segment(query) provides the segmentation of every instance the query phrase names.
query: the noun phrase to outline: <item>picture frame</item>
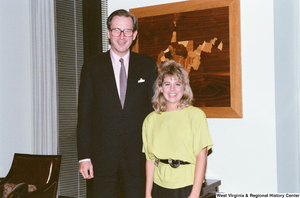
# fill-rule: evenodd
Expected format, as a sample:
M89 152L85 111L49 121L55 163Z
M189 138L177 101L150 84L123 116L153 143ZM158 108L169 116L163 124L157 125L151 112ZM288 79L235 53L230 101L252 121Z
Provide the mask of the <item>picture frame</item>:
M137 19L139 24L138 35L132 50L133 51L149 55L156 59L158 66L164 61L169 59L173 59L182 64L186 68L189 73L191 86L194 94L194 106L198 107L206 113L207 118L243 118L242 103L241 66L241 47L240 24L240 0L192 0L181 2L171 3L137 8L133 8L129 10Z

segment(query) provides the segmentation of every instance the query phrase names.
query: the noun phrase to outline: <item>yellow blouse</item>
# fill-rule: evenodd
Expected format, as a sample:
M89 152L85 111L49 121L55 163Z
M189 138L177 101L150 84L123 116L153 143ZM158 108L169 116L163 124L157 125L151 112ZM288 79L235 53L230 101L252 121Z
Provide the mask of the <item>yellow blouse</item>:
M191 163L186 165L181 165L177 168L172 168L169 164L159 163L158 167L155 165L154 174L154 183L165 188L173 189L193 185L195 169L196 159L197 154L199 154L203 148L207 147L207 151L213 146L208 127L205 113L197 107L190 106L178 111L163 112L159 114L155 112L150 113L145 119L143 125L143 151L145 154L147 160L155 161L155 157L162 159L170 159L185 161Z

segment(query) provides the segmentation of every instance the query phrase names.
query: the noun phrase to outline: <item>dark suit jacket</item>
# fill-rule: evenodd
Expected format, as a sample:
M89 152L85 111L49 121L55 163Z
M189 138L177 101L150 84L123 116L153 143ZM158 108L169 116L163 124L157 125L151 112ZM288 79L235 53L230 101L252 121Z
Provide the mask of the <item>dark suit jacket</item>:
M84 64L81 73L81 80L79 89L78 106L78 124L77 128L78 158L80 159L91 158L94 171L102 176L110 176L114 174L118 167L119 161L123 156L131 174L138 176L145 173L145 157L142 151L142 124L144 119L152 110L151 99L153 95L153 84L157 76L157 68L154 58L144 55L130 52L127 89L124 110L121 106L117 89L111 60L109 51L105 53L88 59Z

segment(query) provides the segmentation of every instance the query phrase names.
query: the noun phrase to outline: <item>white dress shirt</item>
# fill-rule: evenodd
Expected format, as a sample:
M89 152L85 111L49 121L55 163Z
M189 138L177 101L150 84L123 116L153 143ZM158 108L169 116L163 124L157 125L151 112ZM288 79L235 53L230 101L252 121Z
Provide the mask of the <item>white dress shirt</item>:
M128 53L123 57L120 57L117 55L111 50L110 51L110 55L113 67L115 77L117 88L120 97L120 81L119 77L120 73L121 64L119 60L121 59L119 58L123 58L124 62L125 69L127 78L128 76L129 60L129 56L130 54L128 49Z

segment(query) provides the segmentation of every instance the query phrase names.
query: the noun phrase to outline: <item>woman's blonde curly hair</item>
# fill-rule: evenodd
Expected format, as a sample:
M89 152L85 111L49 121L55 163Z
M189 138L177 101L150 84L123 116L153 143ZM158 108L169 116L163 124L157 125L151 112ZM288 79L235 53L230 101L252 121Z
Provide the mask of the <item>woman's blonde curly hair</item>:
M164 112L166 111L166 100L161 91L160 91L164 80L166 76L171 76L176 78L181 82L183 83L184 87L184 92L182 97L177 108L182 109L191 105L192 105L193 95L189 82L189 77L187 72L184 67L180 64L173 60L170 60L165 62L160 66L160 70L157 78L154 84L154 96L152 97L152 101L153 107L157 113Z

